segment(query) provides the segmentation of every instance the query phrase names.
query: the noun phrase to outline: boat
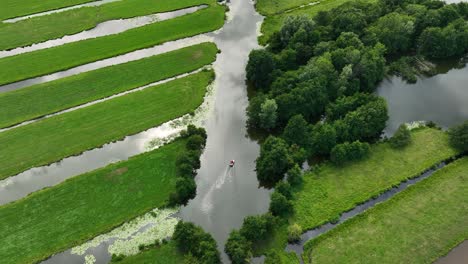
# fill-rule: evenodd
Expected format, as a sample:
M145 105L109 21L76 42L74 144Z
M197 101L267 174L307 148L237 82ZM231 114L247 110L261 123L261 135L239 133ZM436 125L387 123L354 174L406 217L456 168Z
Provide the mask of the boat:
M231 160L229 163L229 167L233 167L235 164L235 160Z

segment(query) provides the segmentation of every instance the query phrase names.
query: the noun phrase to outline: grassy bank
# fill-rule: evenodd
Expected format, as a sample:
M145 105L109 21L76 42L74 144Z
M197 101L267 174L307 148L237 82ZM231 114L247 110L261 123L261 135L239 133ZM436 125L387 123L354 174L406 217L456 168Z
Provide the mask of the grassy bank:
M283 13L272 15L267 16L262 24L261 30L262 36L259 37L260 44L265 45L267 44L268 40L274 32L279 30L282 26L285 20L289 16L294 16L303 15L312 17L320 11L329 10L338 6L344 3L353 0L325 0L323 1L317 1L317 4L298 9L291 12ZM314 2L313 0L308 2ZM368 0L373 1L375 0Z
M224 7L217 5L197 12L173 19L162 21L114 35L80 41L42 50L27 53L0 59L0 85L47 74L103 59L115 56L139 49L145 48L160 44L168 41L191 36L215 30L222 26L224 22Z
M430 263L446 253L453 247L468 238L468 194L468 158L464 158L449 165L422 182L410 187L387 202L378 205L307 244L307 249L306 253L309 263L361 263L364 258L369 263Z
M112 262L110 263L129 264L180 264L184 262L186 258L183 254L178 251L174 242L170 241L168 244L164 244L156 248L150 249L133 256L125 257L122 261L116 262Z
M122 138L156 126L190 112L195 109L202 103L206 88L213 78L213 72L202 72L190 76L110 100L78 110L48 118L35 123L0 133L0 177L2 179L30 168L51 163L68 156L78 154L82 152Z
M258 0L256 3L256 8L259 13L265 16L281 13L287 10L299 7L302 5L306 5L312 2L315 2L312 0Z
M0 94L0 127L6 127L72 107L139 87L154 82L195 70L214 61L217 53L217 46L212 43L205 43L143 59L100 69L49 82L10 92Z
M372 146L369 157L365 160L353 163L344 167L337 167L330 164L325 164L321 166L314 172L307 173L304 177L304 183L301 190L296 193L293 201L295 213L289 221L297 223L305 230L314 228L320 225L338 218L340 214L353 208L358 204L362 203L407 179L414 177L441 161L458 154L448 143L448 136L445 132L428 128L412 131L412 143L404 149L399 150L393 149L387 142ZM256 249L258 253L264 252L269 248L284 248L287 239L286 224L278 226L272 240Z
M105 21L146 15L176 10L193 6L204 4L215 5L215 0L180 0L176 1L166 0L123 0L99 6L86 7L53 14L45 16L36 17L12 23L4 23L0 24L0 50L11 49L17 47L22 47L52 39L58 38L94 28L97 25Z
M180 140L161 148L132 158L126 161L110 165L104 168L75 177L51 188L34 193L27 197L4 206L0 208L0 232L2 239L0 246L0 257L3 263L33 263L92 238L101 233L109 231L114 227L155 207L161 207L165 205L169 195L175 188L175 161L177 156L185 150L185 141Z
M46 1L26 0L2 0L2 7L0 10L0 20L28 15L47 11L71 6L94 1L96 0L50 0Z

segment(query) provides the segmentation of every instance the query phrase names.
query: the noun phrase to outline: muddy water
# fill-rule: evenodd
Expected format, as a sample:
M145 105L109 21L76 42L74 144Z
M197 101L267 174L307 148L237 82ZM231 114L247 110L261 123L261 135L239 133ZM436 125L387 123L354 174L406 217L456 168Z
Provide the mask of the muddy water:
M258 183L254 169L259 150L258 144L247 137L245 109L248 103L245 82L245 68L250 50L258 48L257 39L257 34L262 17L256 13L252 2L248 0L231 1L229 20L220 32L214 35L214 40L222 52L214 65L217 77L215 81L216 93L214 110L206 124L208 135L207 147L201 158L201 168L198 173L197 180L197 197L181 210L180 217L185 220L193 222L201 226L214 237L218 244L220 251L224 253L224 245L230 231L241 226L245 216L266 213L269 203L269 191L258 187ZM235 167L229 169L228 164L229 160L236 160ZM228 263L227 256L223 253L223 263Z
M192 7L170 12L166 12L133 18L126 19L112 20L98 24L95 28L72 35L65 36L61 38L47 41L29 46L28 47L18 48L6 51L0 51L0 58L11 56L47 48L58 46L68 43L115 34L121 33L130 29L140 27L159 21L167 20L195 12L208 6L202 5L200 6Z
M408 84L398 77L392 77L384 81L377 90L377 94L385 98L388 104L390 118L387 124L386 133L391 135L397 129L400 124L408 122L421 120L432 121L445 128L458 124L468 119L468 65L460 69L452 69L445 73L428 78L423 77L418 79L417 83L413 84Z
M15 22L35 17L47 15L55 13L58 13L74 9L76 9L84 7L98 6L109 3L118 1L122 1L120 0L101 0L93 2L87 3L86 3L68 7L38 13L30 15L4 20L3 22L8 23L15 23Z
M15 90L29 86L54 80L101 68L124 63L172 51L209 41L212 41L212 38L204 34L168 42L149 48L139 50L118 56L86 64L67 70L40 77L30 79L6 85L0 86L0 93Z
M464 264L468 263L468 241L466 240L453 249L445 256L433 263L435 264Z

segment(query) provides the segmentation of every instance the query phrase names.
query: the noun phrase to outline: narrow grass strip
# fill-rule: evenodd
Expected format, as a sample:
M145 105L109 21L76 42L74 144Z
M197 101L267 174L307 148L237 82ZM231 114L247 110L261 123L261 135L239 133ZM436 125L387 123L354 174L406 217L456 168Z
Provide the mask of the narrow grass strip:
M181 116L197 108L203 101L207 85L213 80L213 72L205 71L164 84L133 93L84 108L45 119L37 122L0 133L0 179L16 174L30 168L48 164L69 156L78 154L82 152L145 130Z
M4 206L0 208L0 234L2 238L0 245L0 257L5 264L28 263L35 263L51 255L82 243L102 233L106 233L115 227L154 208L164 206L170 194L175 188L176 177L175 172L175 161L177 156L185 150L185 141L178 140L161 148L129 159L70 179L54 187L37 192L27 197Z
M282 13L285 11L302 6L314 2L314 0L257 0L255 6L259 13L265 16L267 16Z
M119 1L110 3L99 6L84 7L44 16L31 18L13 23L0 23L0 50L5 50L32 45L32 44L43 42L47 40L60 38L66 35L71 35L94 28L100 23L110 20L129 18L176 10L205 4L210 5L215 5L215 0L179 0L175 1L171 0L121 0Z
M136 255L126 257L122 260L117 262L112 262L110 263L127 264L177 264L186 263L187 259L182 252L178 250L174 241L169 241L168 244L163 244L159 246L142 252Z
M305 253L310 263L360 263L364 260L368 263L431 263L461 242L468 238L468 158L464 158L451 164L437 172L429 178L409 188L386 202L379 204L360 215L346 222L329 232L306 244L307 251Z
M224 7L216 5L191 14L176 18L155 23L131 30L118 34L66 44L61 46L46 49L4 58L0 60L0 85L10 83L51 73L67 69L84 64L130 52L135 50L149 47L169 41L191 36L212 31L221 27L224 22Z
M0 93L0 127L8 127L29 120L103 98L185 73L193 71L214 61L217 53L217 46L213 43L204 43L197 45L135 61L108 67L53 81L6 93Z
M0 13L0 21L5 19L17 17L24 16L47 11L68 7L76 5L96 1L94 0L49 0L45 1L29 0L2 0L1 4Z

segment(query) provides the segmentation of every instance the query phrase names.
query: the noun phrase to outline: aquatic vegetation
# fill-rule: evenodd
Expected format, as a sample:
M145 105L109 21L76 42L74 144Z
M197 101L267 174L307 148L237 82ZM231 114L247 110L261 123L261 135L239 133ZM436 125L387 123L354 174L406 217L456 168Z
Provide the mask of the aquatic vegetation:
M125 223L108 233L100 235L89 241L81 245L72 248L70 253L78 255L85 255L88 249L95 247L111 239L116 239L109 247L109 253L119 255L133 255L139 252L138 245L148 245L152 244L157 240L161 241L163 239L172 236L175 226L179 220L171 216L179 210L179 208L160 209L156 208L149 212L130 221Z
M85 258L85 263L83 264L94 264L96 261L96 257L95 259L94 255L86 255Z

